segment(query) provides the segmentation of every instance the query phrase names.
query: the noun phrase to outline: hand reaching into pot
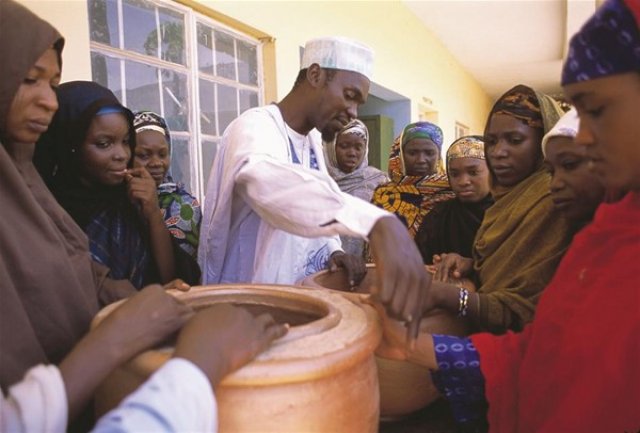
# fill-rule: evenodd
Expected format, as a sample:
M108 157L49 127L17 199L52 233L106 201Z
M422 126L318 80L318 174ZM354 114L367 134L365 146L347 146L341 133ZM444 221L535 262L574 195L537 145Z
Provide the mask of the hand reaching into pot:
M340 268L345 269L349 283L351 292L358 285L361 283L365 276L367 271L365 262L363 258L355 255L345 253L341 251L336 251L330 257L328 265L330 272L336 272Z
M188 359L205 373L214 388L221 381L223 377L246 364L270 345L272 341L285 335L289 325L276 323L272 316L268 314L263 314L257 317L252 316L246 309L225 304L220 304L208 308L197 313L184 327L179 336L173 357Z

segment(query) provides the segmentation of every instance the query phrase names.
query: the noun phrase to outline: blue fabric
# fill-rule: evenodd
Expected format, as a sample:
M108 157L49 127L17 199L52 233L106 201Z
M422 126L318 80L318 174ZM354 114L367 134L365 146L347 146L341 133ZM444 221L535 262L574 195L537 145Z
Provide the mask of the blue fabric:
M438 370L432 373L433 382L443 396L449 401L453 415L461 430L473 432L483 432L488 430L487 417L487 404L485 396L485 382L481 371L478 353L470 339L443 335L434 335L433 338Z
M145 283L145 278L153 265L150 252L140 234L141 230L130 222L134 220L120 209L109 209L96 214L86 227L85 231L89 239L90 252L94 260L110 268L110 277L114 279L128 279L136 289L142 288Z
M634 17L622 0L607 0L571 39L568 56L563 68L562 77L562 85L599 78L607 76L629 72L640 71L640 34Z
M312 169L319 170L319 166L318 164L316 155L313 149L314 148L310 148L310 168ZM296 153L292 142L290 138L289 140L290 148L292 156L292 161L294 164L301 165L301 163Z
M192 257L197 260L197 256L200 228L202 217L202 213L200 205L197 199L187 192L181 184L172 182L169 177L169 181L158 186L158 202L167 228L176 241L179 247Z

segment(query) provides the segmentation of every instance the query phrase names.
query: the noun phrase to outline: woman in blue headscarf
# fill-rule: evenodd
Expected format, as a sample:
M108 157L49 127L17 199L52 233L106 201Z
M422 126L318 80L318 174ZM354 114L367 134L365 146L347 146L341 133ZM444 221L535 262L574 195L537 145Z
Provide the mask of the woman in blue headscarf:
M91 254L96 261L110 268L112 278L127 279L138 289L150 283L168 283L177 277L191 284L198 284L199 270L195 261L175 245L164 224L158 205L155 184L150 174L143 168L132 168L132 158L136 144L132 112L120 104L112 91L92 82L76 81L62 84L58 90L59 108L48 130L37 143L35 162L43 178L61 205L89 237Z

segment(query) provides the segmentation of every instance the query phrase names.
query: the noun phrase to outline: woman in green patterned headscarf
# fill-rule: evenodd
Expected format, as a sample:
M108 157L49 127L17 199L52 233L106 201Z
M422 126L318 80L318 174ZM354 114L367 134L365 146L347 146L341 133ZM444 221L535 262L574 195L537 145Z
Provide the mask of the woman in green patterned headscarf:
M440 155L443 138L441 129L436 125L429 122L416 122L408 125L404 128L403 132L395 141L391 151L389 162L389 172L392 182L379 186L374 192L372 202L376 205L397 215L408 228L410 235L414 238L420 227L424 218L437 203L453 199L455 196L450 188L447 177L443 170Z

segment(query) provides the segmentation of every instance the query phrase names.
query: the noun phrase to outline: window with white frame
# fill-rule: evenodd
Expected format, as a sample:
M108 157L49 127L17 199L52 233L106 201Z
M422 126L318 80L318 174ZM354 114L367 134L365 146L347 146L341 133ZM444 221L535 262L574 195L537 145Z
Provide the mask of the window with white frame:
M470 128L467 126L459 122L455 122L455 139L458 139L464 136L470 135L469 134Z
M259 41L232 29L183 5L165 0L87 0L89 12L91 59L93 80L112 90L124 105L135 111L148 110L157 112L166 119L172 135L172 157L171 172L175 181L181 182L201 199L220 137L229 123L247 109L262 104L262 61Z

